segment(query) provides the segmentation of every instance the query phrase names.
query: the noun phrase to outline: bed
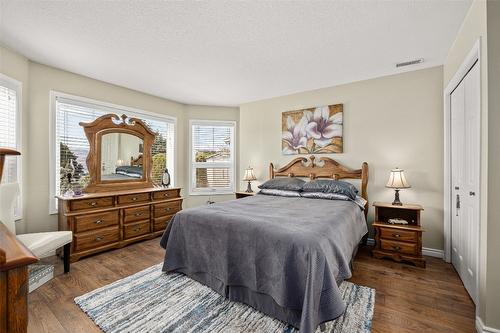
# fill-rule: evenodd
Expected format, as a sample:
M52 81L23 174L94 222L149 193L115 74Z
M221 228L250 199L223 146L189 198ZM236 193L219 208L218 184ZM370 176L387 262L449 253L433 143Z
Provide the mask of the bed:
M254 196L211 205L183 210L174 216L161 239L161 244L166 250L163 272L180 272L210 287L220 294L232 300L245 303L266 314L299 328L301 333L313 333L319 324L337 318L346 308L338 287L342 281L351 277L351 262L363 237L367 233L366 211L351 201L331 200L275 196L259 194ZM308 159L298 158L277 170L270 164L270 178L281 177L295 177L345 179L361 179L361 196L367 200L368 165L364 162L361 169L352 170L329 158L322 158L318 161L312 156Z
M117 166L115 170L115 175L121 175L116 177L119 178L122 176L126 176L132 178L142 178L143 170L143 157L141 153L137 158L131 157L130 160L130 165L128 166Z

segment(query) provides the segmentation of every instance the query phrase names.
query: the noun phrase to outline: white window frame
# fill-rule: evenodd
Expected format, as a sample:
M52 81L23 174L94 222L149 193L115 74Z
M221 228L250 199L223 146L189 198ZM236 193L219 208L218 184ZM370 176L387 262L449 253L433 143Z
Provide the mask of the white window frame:
M21 82L1 73L0 74L0 85L16 91L16 150L22 151L22 82ZM23 173L22 164L22 155L16 157L17 163L16 167L17 181L19 185L20 190L17 204L18 212L14 216L15 220L21 220L23 217L23 194L22 177Z
M235 164L236 146L235 142L236 134L236 121L205 120L193 119L189 121L189 195L218 195L233 194L235 191L235 185L236 181L235 176L236 165ZM208 126L223 126L232 127L232 136L230 142L230 149L231 153L230 162L230 189L206 188L195 188L193 182L193 171L196 167L205 166L208 164L193 161L193 125ZM210 167L227 167L228 163L210 163Z
M149 117L167 121L173 123L174 136L173 137L173 160L168 167L170 173L174 175L171 180L171 186L175 186L178 180L177 172L174 172L177 170L178 152L177 146L178 138L178 133L177 118L175 117L159 113L147 111L125 106L83 97L55 91L50 91L50 106L49 129L49 157L50 179L50 189L49 214L57 214L58 210L56 196L56 179L57 175L56 162L56 102L57 98L69 99L74 101L103 107L116 109L126 114L128 112L132 113L135 115L143 115Z

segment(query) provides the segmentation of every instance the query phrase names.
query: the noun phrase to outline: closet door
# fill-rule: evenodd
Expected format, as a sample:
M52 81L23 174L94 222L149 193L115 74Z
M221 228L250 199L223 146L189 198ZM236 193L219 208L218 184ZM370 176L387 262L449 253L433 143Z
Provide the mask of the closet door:
M451 95L451 134L452 190L454 201L454 206L452 220L452 262L472 299L476 302L477 290L477 279L479 239L479 215L480 149L480 110L479 75L478 66L474 65Z

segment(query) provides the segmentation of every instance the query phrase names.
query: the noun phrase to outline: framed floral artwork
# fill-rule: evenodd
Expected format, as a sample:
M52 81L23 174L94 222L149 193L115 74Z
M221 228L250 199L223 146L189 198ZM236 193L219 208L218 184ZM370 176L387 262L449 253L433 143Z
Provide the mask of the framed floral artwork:
M316 154L343 153L343 104L330 105L300 110L283 112L282 115L282 151L284 155L309 154L313 153Z

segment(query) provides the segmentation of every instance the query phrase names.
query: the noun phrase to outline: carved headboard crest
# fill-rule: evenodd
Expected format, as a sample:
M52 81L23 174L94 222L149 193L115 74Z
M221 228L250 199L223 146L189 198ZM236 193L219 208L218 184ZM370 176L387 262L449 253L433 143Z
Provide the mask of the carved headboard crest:
M312 154L309 158L303 157L296 158L284 166L278 169L275 169L273 163L270 163L269 170L270 178L272 179L276 177L306 177L312 180L319 178L326 178L338 180L343 179L361 179L361 197L368 201L367 191L368 177L368 164L363 162L360 169L352 169L347 167L328 157L322 157L318 159ZM368 202L365 208L365 214L368 212Z

